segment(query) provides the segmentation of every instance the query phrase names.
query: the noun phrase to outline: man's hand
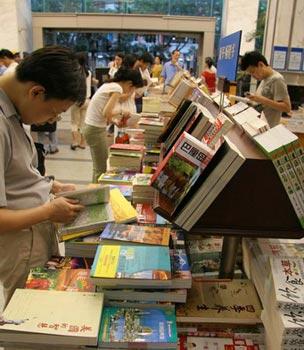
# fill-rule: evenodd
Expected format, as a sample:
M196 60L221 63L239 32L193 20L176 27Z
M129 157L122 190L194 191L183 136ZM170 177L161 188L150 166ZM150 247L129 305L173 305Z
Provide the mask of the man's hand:
M70 191L74 191L76 190L76 186L73 184L64 184L58 181L54 180L53 185L51 191L54 195L55 194L59 192Z
M59 197L43 205L47 208L48 214L48 219L53 222L58 223L66 223L70 222L74 220L81 210L83 210L84 206L79 204L79 201L62 197Z

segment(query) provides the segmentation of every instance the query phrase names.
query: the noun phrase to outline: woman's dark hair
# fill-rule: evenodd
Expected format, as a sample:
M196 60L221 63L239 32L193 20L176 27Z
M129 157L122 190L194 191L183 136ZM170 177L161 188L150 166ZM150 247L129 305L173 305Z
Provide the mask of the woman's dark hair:
M138 57L134 54L126 54L123 59L122 66L123 67L131 69L133 69L134 65L138 59Z
M131 81L133 86L137 88L143 87L144 85L142 77L139 71L135 69L130 69L123 67L122 67L118 69L118 70L111 81L114 82L120 82L127 81Z
M79 62L77 55L67 48L58 46L50 46L44 48L38 49L28 56L24 58L22 62L16 67L16 77L18 81L23 82L32 81L44 87L46 91L46 99L54 98L61 100L69 100L81 104L85 101L86 95L86 90L85 73Z
M212 68L213 62L213 61L211 57L207 57L205 58L205 62L210 70L211 66Z
M259 62L261 62L267 66L268 66L268 63L266 59L260 52L256 51L252 51L250 52L246 52L242 58L241 56L240 65L241 70L246 71L249 66L253 66L257 67Z
M0 58L4 58L6 57L10 59L14 59L14 55L11 51L6 49L2 49L1 51L0 49Z
M121 52L119 52L114 55L117 56L121 58L123 60L125 55Z
M139 56L138 60L140 60L144 62L145 63L149 64L153 64L154 60L154 58L150 53L146 52L145 52L140 56Z
M83 68L86 75L87 77L89 74L89 72L87 58L87 53L85 52L77 52L76 55L78 59L79 63Z

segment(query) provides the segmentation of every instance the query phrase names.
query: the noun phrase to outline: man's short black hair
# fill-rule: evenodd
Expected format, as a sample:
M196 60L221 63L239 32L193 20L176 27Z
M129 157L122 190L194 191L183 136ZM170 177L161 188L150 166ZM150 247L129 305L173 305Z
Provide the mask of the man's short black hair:
M260 52L256 51L250 51L252 52L247 52L242 58L241 56L240 66L241 70L245 71L250 66L258 66L258 63L261 62L268 66L268 63L266 59Z
M145 52L137 59L143 61L144 63L153 64L154 62L154 58L150 53L146 52Z
M14 55L10 50L6 49L1 49L0 52L0 58L2 58L2 59L6 57L6 58L13 59L14 59Z
M171 53L171 55L173 55L177 52L181 52L177 49L174 49Z
M126 54L123 59L122 66L126 68L132 69L134 66L138 58L137 55L133 54Z
M39 49L28 56L24 58L22 62L16 67L16 77L19 82L27 82L32 81L44 87L46 92L46 99L52 98L62 100L69 100L81 104L85 101L86 95L86 88L85 73L79 62L77 55L68 48L57 46L51 46Z

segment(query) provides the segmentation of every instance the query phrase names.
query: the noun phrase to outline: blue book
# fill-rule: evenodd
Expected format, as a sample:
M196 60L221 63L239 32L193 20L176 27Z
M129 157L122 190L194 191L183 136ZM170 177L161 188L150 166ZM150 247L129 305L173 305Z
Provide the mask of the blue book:
M105 287L131 287L140 286L140 288L161 287L171 286L171 272L169 247L157 246L118 245L100 245L97 249L93 264L91 270L91 276L95 284Z
M98 348L110 348L131 347L135 349L153 347L168 349L176 349L177 343L177 335L175 311L173 307L159 308L144 308L108 307L104 307L102 315L102 321L99 335Z

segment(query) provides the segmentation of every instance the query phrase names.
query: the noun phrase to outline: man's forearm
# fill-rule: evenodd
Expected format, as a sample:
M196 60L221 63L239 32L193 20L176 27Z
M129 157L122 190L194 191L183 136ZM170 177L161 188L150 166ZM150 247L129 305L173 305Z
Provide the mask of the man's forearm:
M28 209L14 210L4 208L0 209L0 223L1 221L0 230L0 234L19 230L26 229L36 224L46 221L50 218L50 209L48 203L43 205L35 208Z

